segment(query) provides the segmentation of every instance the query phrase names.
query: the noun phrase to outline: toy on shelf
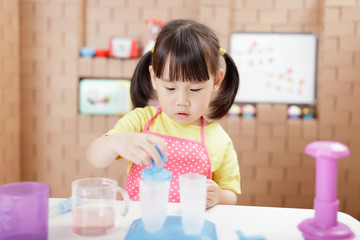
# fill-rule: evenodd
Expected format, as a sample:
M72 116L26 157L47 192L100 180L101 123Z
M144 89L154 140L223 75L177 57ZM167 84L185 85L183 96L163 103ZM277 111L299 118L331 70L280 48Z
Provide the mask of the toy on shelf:
M240 115L241 113L241 107L239 105L235 104L233 104L230 109L229 108L228 115L231 117L236 117Z
M80 50L80 56L87 58L98 57L109 58L107 57L126 59L139 57L140 53L140 49L138 41L136 39L128 37L114 37L110 39L109 48L110 49L98 49L91 47L81 47Z
M110 39L109 50L109 56L115 58L135 58L139 57L139 45L137 40L133 38L127 37L115 37Z
M312 107L306 107L302 109L303 117L303 119L314 119L314 108Z
M243 105L242 109L243 117L246 118L253 118L255 114L256 110L254 106L250 104L247 104Z
M149 38L148 42L144 48L143 53L144 54L151 50L153 48L155 44L155 40L159 32L164 25L164 22L161 20L154 18L148 18L150 19L146 19L146 21L147 27L149 31L149 35L148 38Z
M107 49L96 49L95 54L96 57L109 57L109 50Z
M299 107L295 105L291 105L288 109L288 117L291 119L296 119L300 118L301 114L301 110L300 107Z
M339 207L339 201L336 197L337 191L337 160L341 158L349 156L349 151L348 147L340 143L331 141L315 141L306 146L305 153L316 158L315 194L314 202L315 218L307 219L298 225L298 227L306 240L332 240L336 239L349 240L353 239L354 235L348 226L337 221L337 214Z
M85 58L91 58L95 56L96 50L95 48L91 47L81 47L80 52L80 56L84 57Z

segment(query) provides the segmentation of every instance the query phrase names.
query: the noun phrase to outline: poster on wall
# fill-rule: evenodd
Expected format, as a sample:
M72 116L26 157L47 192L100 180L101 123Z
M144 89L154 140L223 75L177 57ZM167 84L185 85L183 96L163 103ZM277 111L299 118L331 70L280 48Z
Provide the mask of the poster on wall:
M132 109L132 106L130 94L130 80L126 79L99 79L85 78L80 80L79 87L79 112L83 114L98 115L120 115L124 114Z
M238 69L240 77L240 86L235 99L236 103L279 103L288 104L311 105L315 103L316 95L317 44L317 40L316 35L308 33L258 33L236 32L231 34L230 39L230 53Z

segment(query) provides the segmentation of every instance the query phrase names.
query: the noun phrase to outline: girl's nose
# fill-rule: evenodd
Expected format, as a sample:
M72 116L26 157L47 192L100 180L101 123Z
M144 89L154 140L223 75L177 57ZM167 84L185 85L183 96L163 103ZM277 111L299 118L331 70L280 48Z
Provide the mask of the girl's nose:
M189 105L189 97L187 92L185 91L179 91L176 98L176 104L179 106L185 106Z

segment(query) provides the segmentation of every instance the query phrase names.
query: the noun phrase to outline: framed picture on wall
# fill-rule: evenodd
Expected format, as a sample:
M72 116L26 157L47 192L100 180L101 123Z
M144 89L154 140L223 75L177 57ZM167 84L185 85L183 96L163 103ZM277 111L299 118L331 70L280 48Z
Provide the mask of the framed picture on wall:
M98 115L122 115L131 110L132 108L132 104L130 94L130 79L105 79L89 78L85 78L80 80L79 87L79 112L83 114Z
M317 38L315 34L305 33L262 33L236 32L231 34L230 39L230 54L234 60L240 76L240 86L235 99L236 103L278 103L287 104L310 105L314 104L316 99L316 82L317 60Z

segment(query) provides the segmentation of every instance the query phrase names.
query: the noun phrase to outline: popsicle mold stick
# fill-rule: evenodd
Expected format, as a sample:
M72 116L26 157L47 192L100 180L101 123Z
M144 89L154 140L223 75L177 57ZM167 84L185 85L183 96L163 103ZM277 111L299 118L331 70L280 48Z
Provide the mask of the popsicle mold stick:
M298 227L306 240L327 240L340 239L347 240L354 239L354 235L348 226L337 221L337 214L339 207L339 201L336 197L337 191L337 160L344 157L349 156L349 151L348 147L340 143L332 141L316 141L307 145L305 149L305 153L316 158L315 194L314 201L315 218L307 219L298 225Z

